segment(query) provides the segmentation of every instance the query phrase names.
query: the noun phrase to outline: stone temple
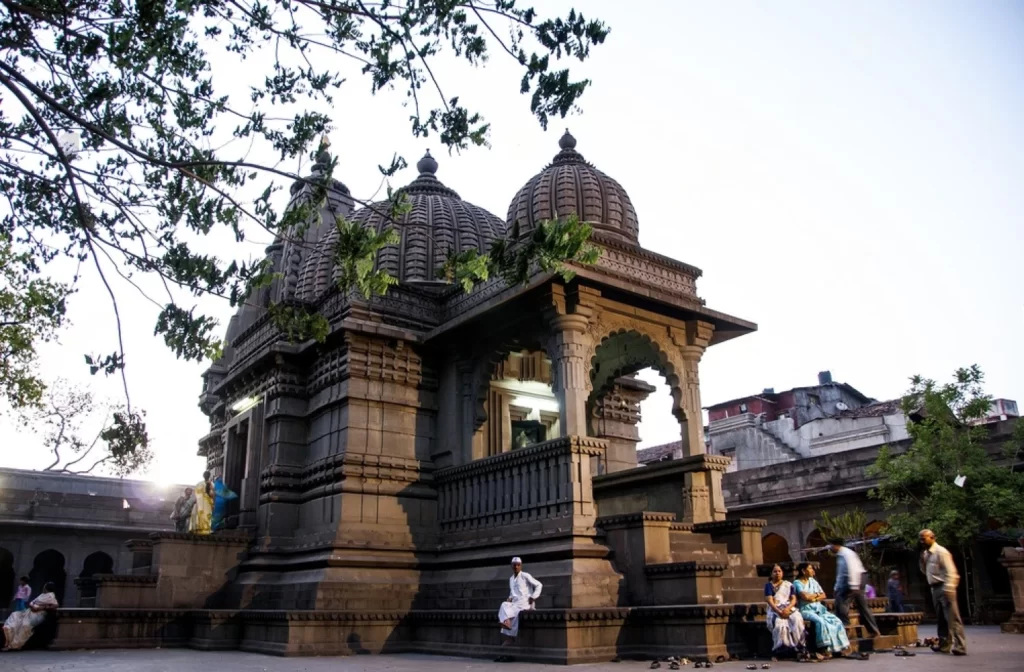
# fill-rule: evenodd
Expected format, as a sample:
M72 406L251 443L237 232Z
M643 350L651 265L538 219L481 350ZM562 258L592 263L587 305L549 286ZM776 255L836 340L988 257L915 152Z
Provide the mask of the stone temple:
M699 269L640 247L638 214L623 186L586 161L567 132L554 159L514 194L505 220L463 200L437 178L438 163L428 155L418 163L419 176L403 189L413 207L397 224L401 242L380 252L377 264L401 281L382 298L338 292L332 251L341 215L376 231L388 226L386 203L354 210L348 188L335 181L319 222L271 244L267 254L281 277L232 317L223 356L205 372L201 404L212 425L199 447L210 468L240 495L228 530L205 537L163 532L130 543L135 567L128 575L95 575L82 587L86 608L63 610L57 646L177 646L246 650L286 655L409 651L493 656L499 645L497 610L508 591L509 559L516 554L545 586L536 611L525 613L516 655L527 660L570 663L667 654L715 658L746 654L764 644L761 521L727 517L720 483L730 458L705 454L699 376L705 349L755 330L755 325L708 308L696 291ZM435 279L448 250L480 250L517 228L525 237L542 221L571 213L592 224L601 259L566 282L557 274L538 272L522 287L491 279L469 293ZM660 371L670 387L681 439L675 459L648 466L637 465L639 403L654 389L633 376L648 366ZM294 343L273 327L266 309L272 301L317 309L330 320L326 342ZM890 615L878 619L890 643L916 637L917 614ZM310 196L301 182L292 189L293 202Z

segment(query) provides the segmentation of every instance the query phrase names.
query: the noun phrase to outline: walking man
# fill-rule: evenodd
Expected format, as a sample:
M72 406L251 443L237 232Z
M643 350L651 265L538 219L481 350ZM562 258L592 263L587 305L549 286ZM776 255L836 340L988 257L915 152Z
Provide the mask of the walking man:
M865 597L861 589L865 582L866 574L864 567L857 553L844 545L844 540L840 538L829 539L829 543L837 557L836 574L836 580L834 588L835 606L835 614L845 625L849 625L849 606L848 601L852 599L860 616L860 622L868 631L870 637L876 637L881 634Z
M949 551L937 543L934 532L925 528L919 534L919 540L924 549L920 561L920 567L925 576L930 589L938 623L939 647L932 647L934 651L961 656L966 655L966 641L963 625L958 607L957 592L959 577L954 561Z
M524 610L534 609L535 600L540 596L542 589L542 584L530 575L522 570L522 560L517 556L512 559L511 564L513 573L509 580L510 592L508 597L499 610L498 619L501 624L502 647L511 646L518 635L519 625L519 613ZM512 660L509 656L501 655L495 662L508 662Z

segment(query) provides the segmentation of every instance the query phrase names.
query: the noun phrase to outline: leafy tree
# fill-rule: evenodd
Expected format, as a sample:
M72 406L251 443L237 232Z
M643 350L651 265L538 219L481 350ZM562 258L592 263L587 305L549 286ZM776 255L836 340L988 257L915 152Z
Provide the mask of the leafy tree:
M64 321L66 296L71 292L69 287L37 276L39 268L29 253L15 251L10 235L0 232L0 396L6 397L14 407L22 407L38 403L45 387L35 370L37 343L51 340Z
M869 468L869 474L880 480L870 496L880 498L888 512L888 532L910 543L916 543L919 530L931 528L942 545L958 550L969 563L974 539L980 533L992 527L1010 528L1024 523L1024 473L1014 472L1011 463L996 459L985 447L990 444L990 429L978 423L988 415L992 400L983 390L984 375L977 365L955 371L952 382L942 384L917 376L911 379L912 385L902 404L912 444L904 454L896 454L887 446L880 450L876 463ZM1018 423L1006 453L1016 456L1024 445L1024 426Z
M118 293L108 279L119 274L159 307L155 330L178 357L193 361L220 355L217 321L196 311L195 296L214 295L237 305L273 279L265 261L241 261L205 253L199 243L214 230L228 230L239 242L251 226L287 239L308 226L331 185L335 160L309 178L281 167L298 164L332 128L331 116L317 110L333 105L348 63L369 80L371 93L399 87L405 91L413 136L437 136L449 152L487 144L489 126L482 116L445 91L432 66L444 52L479 67L495 52L506 55L521 67L520 89L541 126L574 110L590 81L574 79L555 63L563 59L585 60L609 33L604 24L571 10L565 18L546 18L512 0L419 0L415 2L340 0L161 0L0 0L0 194L0 256L3 366L0 389L16 406L40 401L42 386L32 371L36 345L59 328L72 283L42 280L63 259L95 268L111 300L118 323L118 341L112 353L91 359L90 371L124 375L125 353L121 338ZM467 288L493 274L520 283L536 265L565 272L564 262L593 263L597 252L586 244L590 228L571 218L544 224L524 246L495 246L488 255L452 254L440 275ZM394 240L394 232L374 234L341 220L335 254L342 292L354 287L368 296L385 292L395 279L373 269L376 250ZM273 321L292 339L326 336L324 319L298 306L272 306ZM275 206L277 192L297 179L309 187L309 198L283 211ZM242 62L253 64L261 79L240 99L225 82L240 77ZM168 296L157 300L147 296L133 277L158 277ZM407 164L397 155L380 170L386 180ZM404 199L392 193L392 215L401 214ZM241 196L258 184L254 198Z
M29 431L39 434L43 443L52 455L52 460L43 470L63 473L88 474L99 469L118 476L125 476L144 468L151 462L153 455L144 430L143 415L129 411L126 407L97 401L91 393L74 387L61 379L47 389L40 404L24 408L20 413L21 422ZM96 433L91 436L91 430L98 426Z
M821 511L821 518L815 521L814 525L824 539L841 538L849 542L858 542L851 547L858 555L869 575L877 582L883 581L888 567L884 563L884 550L880 550L870 543L870 539L867 535L867 518L865 513L858 508L845 511L842 515L833 516L827 511Z

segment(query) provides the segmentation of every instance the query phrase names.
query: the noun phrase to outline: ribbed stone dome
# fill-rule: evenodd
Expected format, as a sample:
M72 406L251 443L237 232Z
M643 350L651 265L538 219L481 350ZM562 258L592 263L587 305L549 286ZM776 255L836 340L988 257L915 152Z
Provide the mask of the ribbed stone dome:
M404 284L438 281L437 270L444 262L450 250L462 252L471 248L486 254L492 241L506 235L506 225L499 217L479 207L463 201L457 193L440 182L435 175L439 163L428 153L416 164L420 174L412 183L402 189L411 204L411 210L393 223L389 218L390 206L388 202L378 202L352 213L351 220L379 232L393 226L402 238L397 245L383 248L378 255L377 268L386 270ZM314 301L326 293L335 280L331 252L337 239L337 230L332 228L302 266L296 298L307 301Z
M538 222L575 213L580 219L592 225L594 229L633 243L638 243L638 222L635 210L628 195L619 183L590 164L575 150L576 140L567 130L558 143L561 150L547 167L527 182L513 199L509 208L507 221L510 228L518 221L521 235L525 235L534 230Z

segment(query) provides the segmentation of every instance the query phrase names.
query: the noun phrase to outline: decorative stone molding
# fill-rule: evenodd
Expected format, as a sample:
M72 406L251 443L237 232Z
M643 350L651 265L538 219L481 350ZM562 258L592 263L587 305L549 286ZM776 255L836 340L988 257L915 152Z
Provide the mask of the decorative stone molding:
M80 578L75 580L76 585L86 585L89 581L94 585L132 585L145 586L150 585L155 586L158 581L158 576L154 574L128 575L102 574L98 574L88 578Z
M651 564L644 567L645 574L652 577L657 576L666 578L671 577L685 578L700 577L720 577L728 568L728 563L687 561L689 562L682 562Z
M375 380L380 380L417 387L422 381L423 365L421 357L404 341L387 342L381 339L374 339L347 332L345 336L349 376Z
M252 541L252 537L247 534L243 534L233 531L214 532L206 535L189 533L169 532L163 532L151 533L149 537L153 542L168 541L182 541L192 543L213 544L232 545L247 544Z
M597 526L607 530L612 529L631 527L636 527L648 522L653 523L674 523L676 517L675 514L668 513L648 512L641 512L599 517L596 522Z
M698 532L705 533L745 530L743 531L755 531L759 532L768 524L766 520L760 519L734 519L701 523L694 525L694 530Z

